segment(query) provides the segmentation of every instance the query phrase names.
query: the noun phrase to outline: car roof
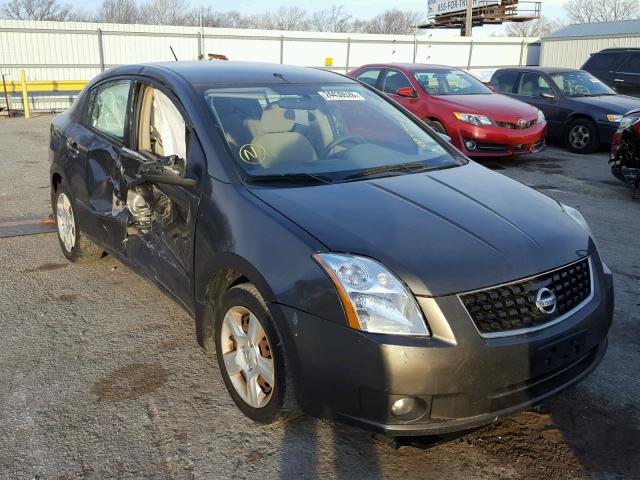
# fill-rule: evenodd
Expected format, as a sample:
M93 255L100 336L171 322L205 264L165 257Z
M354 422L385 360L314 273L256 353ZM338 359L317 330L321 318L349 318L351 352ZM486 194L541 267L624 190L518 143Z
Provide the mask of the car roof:
M552 74L550 73L569 72L578 72L582 70L573 68L551 67L510 67L508 68L504 68L498 69L495 73L502 71L529 71L534 72Z
M347 77L325 70L269 63L227 61L182 61L172 62L141 64L117 67L108 71L109 76L127 74L136 74L141 73L153 75L154 72L164 76L170 71L178 75L192 85L256 84L277 83L289 82L294 83L338 82L343 83L355 83L355 81Z
M457 68L453 67L439 64L415 63L376 63L372 64L367 64L357 68L381 67L386 68L400 68L411 71L425 68L434 69L446 69Z

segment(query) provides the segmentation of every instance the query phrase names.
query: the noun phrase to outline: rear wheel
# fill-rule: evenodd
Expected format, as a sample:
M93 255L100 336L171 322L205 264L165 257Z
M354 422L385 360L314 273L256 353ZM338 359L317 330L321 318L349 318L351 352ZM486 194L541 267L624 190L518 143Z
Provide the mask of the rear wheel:
M591 120L584 118L579 118L570 123L566 128L565 141L567 148L574 153L585 154L593 153L599 147L599 142L597 130L595 125Z
M78 228L77 218L74 212L74 205L72 201L72 197L63 184L59 184L55 192L53 205L57 229L58 239L63 253L67 259L73 262L81 262L99 258L103 255L103 250L86 238Z
M242 284L228 289L223 298L216 319L215 332L216 354L225 385L238 408L248 417L258 423L268 424L282 421L297 415L298 411L293 389L293 385L284 348L266 304L253 284Z

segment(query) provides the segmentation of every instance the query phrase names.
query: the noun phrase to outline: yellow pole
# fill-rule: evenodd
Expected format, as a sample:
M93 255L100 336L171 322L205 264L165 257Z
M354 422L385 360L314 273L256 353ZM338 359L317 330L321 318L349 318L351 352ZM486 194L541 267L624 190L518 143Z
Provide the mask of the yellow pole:
M30 110L28 100L28 96L26 78L25 70L21 68L20 73L22 92L23 103L24 109L24 114L25 118L30 119Z

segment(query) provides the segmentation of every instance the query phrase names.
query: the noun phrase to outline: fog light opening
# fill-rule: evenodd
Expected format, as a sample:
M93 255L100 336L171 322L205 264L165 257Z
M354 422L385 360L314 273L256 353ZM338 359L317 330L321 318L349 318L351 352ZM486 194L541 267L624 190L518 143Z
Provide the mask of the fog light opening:
M422 417L426 412L426 404L422 399L414 397L405 397L397 400L392 404L390 410L393 417L400 421L412 421Z
M466 140L465 143L465 148L470 151L476 150L477 146L477 145L474 141L468 140Z

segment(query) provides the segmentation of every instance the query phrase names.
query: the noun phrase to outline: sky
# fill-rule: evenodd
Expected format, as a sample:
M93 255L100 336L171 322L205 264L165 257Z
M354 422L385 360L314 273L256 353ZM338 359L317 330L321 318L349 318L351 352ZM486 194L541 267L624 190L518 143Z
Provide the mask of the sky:
M296 6L304 8L311 12L328 8L334 5L342 5L348 13L357 18L369 19L388 9L395 8L403 10L427 11L427 0L325 0L321 2L308 2L297 0L187 0L191 6L210 6L220 11L236 10L246 14L260 13L269 10L274 10L282 6ZM562 6L566 0L542 0L542 14L550 20L558 20L566 22L566 17ZM474 35L490 35L494 33L500 33L504 30L504 26L487 26L480 28L474 28ZM78 4L82 3L88 11L98 7L102 0L68 0L64 3ZM459 31L448 30L435 32L439 35L459 35Z

